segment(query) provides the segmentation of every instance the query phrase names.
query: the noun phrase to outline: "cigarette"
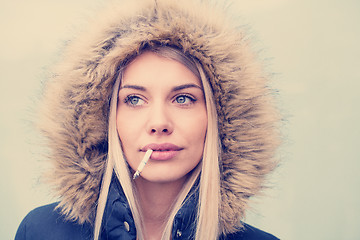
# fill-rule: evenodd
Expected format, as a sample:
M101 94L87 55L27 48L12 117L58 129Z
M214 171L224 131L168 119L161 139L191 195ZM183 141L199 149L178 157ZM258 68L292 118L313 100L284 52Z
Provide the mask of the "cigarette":
M148 149L145 154L137 169L137 170L133 176L133 179L135 179L140 176L140 174L144 168L150 157L153 151L152 149Z

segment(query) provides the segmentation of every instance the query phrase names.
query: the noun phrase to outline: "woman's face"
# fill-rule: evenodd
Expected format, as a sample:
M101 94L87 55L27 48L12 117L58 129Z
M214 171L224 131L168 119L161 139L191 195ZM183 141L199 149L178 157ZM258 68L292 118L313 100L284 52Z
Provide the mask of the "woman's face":
M154 182L170 182L184 179L189 172L197 166L202 157L207 126L207 114L202 86L200 81L189 69L179 62L159 56L150 52L146 52L139 56L125 69L120 86L116 119L117 129L126 159L131 167L135 172L147 149L154 149L151 157L141 174L144 179Z

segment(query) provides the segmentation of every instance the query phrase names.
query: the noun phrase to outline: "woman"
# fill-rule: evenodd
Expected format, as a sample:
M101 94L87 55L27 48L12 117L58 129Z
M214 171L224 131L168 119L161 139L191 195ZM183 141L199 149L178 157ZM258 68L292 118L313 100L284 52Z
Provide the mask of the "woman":
M242 222L248 203L248 199L260 191L265 177L274 167L272 159L277 143L274 127L276 115L271 105L271 96L265 85L265 80L253 58L242 32L231 24L209 4L186 1L142 1L131 6L122 2L109 8L82 37L71 43L54 77L46 86L42 109L43 119L40 125L49 142L54 167L48 178L54 185L60 197L60 202L35 209L22 221L15 239L275 239L275 237ZM132 179L145 154L150 149L150 158L137 179Z

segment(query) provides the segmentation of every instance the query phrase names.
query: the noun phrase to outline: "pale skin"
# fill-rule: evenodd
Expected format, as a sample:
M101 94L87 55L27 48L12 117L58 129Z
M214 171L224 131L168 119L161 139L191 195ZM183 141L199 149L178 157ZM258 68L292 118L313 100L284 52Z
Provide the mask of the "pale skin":
M139 192L140 202L144 219L146 239L152 240L153 239L161 239L161 235L164 229L164 222L168 215L171 206L178 193L182 187L183 181L178 181L175 183L170 184L166 183L153 184L150 182L143 179L145 178L139 178L136 182L137 188L141 190Z
M202 157L207 126L207 113L201 81L189 69L179 62L159 56L150 52L146 52L139 56L125 69L120 87L117 114L117 129L126 159L131 168L135 172L147 148L155 149L151 157L140 176L134 181L139 195L139 201L144 223L144 233L147 240L160 239L165 226L164 225L168 216L169 210L186 180L189 172L198 165Z

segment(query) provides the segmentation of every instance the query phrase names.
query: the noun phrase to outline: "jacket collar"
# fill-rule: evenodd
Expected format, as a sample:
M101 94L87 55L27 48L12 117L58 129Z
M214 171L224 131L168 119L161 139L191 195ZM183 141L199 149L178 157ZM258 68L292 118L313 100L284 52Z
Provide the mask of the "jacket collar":
M107 203L105 208L103 220L102 224L101 239L107 239L111 240L113 239L136 240L136 229L134 220L131 212L130 207L119 181L114 176L110 186ZM172 239L193 239L195 228L198 198L198 189L196 183L184 201L184 203L175 216L172 231Z

